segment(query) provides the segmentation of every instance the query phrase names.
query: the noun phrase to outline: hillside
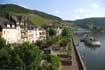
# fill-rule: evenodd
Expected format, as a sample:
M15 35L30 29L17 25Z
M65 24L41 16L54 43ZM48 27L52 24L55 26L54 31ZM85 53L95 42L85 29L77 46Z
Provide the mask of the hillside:
M63 21L61 18L55 16L45 13L35 10L30 10L20 6L12 4L1 4L0 7L0 18L4 17L5 15L9 13L10 14L15 16L24 15L22 16L27 16L32 23L36 25L41 25L51 23L57 23L57 24Z
M86 29L92 28L101 29L105 29L105 18L104 17L102 18L88 18L74 21L73 22L77 25L83 28L88 28Z

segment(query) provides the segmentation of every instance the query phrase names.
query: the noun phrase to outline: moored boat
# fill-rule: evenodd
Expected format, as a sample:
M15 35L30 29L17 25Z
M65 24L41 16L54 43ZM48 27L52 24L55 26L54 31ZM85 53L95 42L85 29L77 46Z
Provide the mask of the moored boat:
M82 39L81 38L81 42L83 42L87 45L92 46L101 46L101 42L97 40L93 37L90 37L89 35L87 36Z

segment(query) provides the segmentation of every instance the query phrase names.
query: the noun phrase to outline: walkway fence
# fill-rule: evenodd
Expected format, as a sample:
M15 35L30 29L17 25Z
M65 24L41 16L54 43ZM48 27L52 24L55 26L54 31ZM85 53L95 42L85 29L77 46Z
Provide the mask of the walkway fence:
M83 59L82 59L78 50L76 47L75 43L73 39L72 37L72 39L73 47L76 54L76 58L78 62L78 66L79 68L77 69L82 70L87 70L86 66Z

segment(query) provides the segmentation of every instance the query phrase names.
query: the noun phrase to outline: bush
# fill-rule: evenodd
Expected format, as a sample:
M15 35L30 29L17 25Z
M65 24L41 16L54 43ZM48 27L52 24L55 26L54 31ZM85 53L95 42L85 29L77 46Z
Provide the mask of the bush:
M46 70L48 69L51 70L59 70L60 60L61 59L57 56L53 55L44 55L44 60L48 60L51 64L49 67L48 66ZM45 67L46 67L46 66L45 65ZM42 70L43 70L43 69L42 68Z

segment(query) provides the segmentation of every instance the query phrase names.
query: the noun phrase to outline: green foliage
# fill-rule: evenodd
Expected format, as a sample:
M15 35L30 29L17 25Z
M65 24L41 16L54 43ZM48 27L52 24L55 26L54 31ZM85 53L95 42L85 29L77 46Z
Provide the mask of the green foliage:
M48 31L49 36L55 36L56 34L56 30L53 29L55 28L49 28Z
M0 36L0 49L6 45L6 41L2 38Z
M50 46L56 43L57 42L57 38L56 38L49 36L47 42L48 45Z
M58 67L59 69L60 62L60 58L58 56L45 54L44 56L44 60L47 60L52 64L48 67L46 68L49 70L59 70ZM45 67L46 67L46 66L45 65Z
M58 25L62 23L62 26L67 27L71 27L69 26L74 27L74 23L73 25L72 21L65 21L60 18L46 13L35 10L30 10L20 6L12 4L4 4L0 5L0 18L4 18L2 19L6 18L4 17L6 14L10 14L16 16L27 16L29 18L30 22L33 22L31 23L37 26L42 26L46 24L49 25L49 23L56 25Z
M42 52L37 48L36 48L34 44L27 43L23 43L23 44L12 46L14 45L6 45L6 47L3 47L0 51L0 66L5 68L6 67L8 68L6 69L14 70L18 69L19 70L25 70L23 69L28 70L39 70L37 69L41 66L40 65L42 58ZM15 47L13 49L10 47Z
M52 55L50 56L51 58L51 64L52 62L51 70L59 70L58 67L59 69L60 62L60 58L56 56Z
M59 41L61 42L59 42L61 47L66 47L66 46L69 41L70 40L66 37L64 37Z
M60 36L58 37L59 36L55 37L50 37L52 36L48 37L47 44L51 45L50 46L54 44L60 44L61 42L65 42L66 44L66 40L69 40L65 38Z
M3 46L1 50L0 48L0 68L2 69L17 70L58 70L60 62L60 59L56 56L51 55L47 54L43 54L34 44L31 44L27 42L26 42L22 44L16 44L18 45L14 44L15 45L11 44L13 45L8 44L4 44L1 46ZM50 66L46 65L47 66L42 66L40 65L42 60L47 60L52 63L51 64ZM2 41L4 41L5 40L1 40L1 41L1 43L3 43Z
M71 56L71 45L72 44L68 43L67 54L69 56Z
M30 70L32 69L30 68L37 70L39 69L37 68L39 68L42 57L42 54L40 50L35 47L35 45L27 43L23 43L23 44L15 48L17 49L14 51L18 52L16 53L19 54L19 55L22 60L22 61L24 64L25 69ZM27 59L28 59L28 60L27 61Z
M18 69L16 70L21 70L22 62L18 55L19 54L15 54L17 53L13 50L12 50L10 45L6 45L9 47L3 47L0 51L0 68L3 69L8 68L6 69L14 70Z
M48 46L45 41L37 41L36 44L40 49L42 49L46 47L48 47Z
M62 36L66 37L70 36L70 30L66 28L64 28L62 32Z
M75 25L71 22L73 21L62 21L62 26L64 27L71 28L69 27L74 27Z
M58 37L48 37L47 43L50 47L51 46L55 44L58 45L62 47L66 47L67 44L70 43L70 37L66 36L60 36Z
M30 10L17 5L11 4L3 4L5 5L0 5L0 16L2 17L9 13L9 14L17 16L21 15L29 17L31 22L34 24L39 25L47 24L51 22L50 21L54 22L54 24L58 22L62 21L62 19L58 17L51 15L50 15L46 13L41 12L36 10Z

